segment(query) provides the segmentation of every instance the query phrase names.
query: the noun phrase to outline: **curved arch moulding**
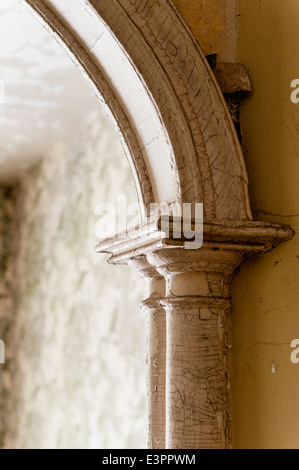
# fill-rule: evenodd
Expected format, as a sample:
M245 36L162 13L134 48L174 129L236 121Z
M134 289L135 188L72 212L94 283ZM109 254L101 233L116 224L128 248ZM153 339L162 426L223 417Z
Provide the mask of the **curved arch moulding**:
M227 319L230 312L230 287L235 270L247 256L265 253L293 236L292 229L276 224L252 221L247 188L247 175L239 142L223 97L213 74L197 43L170 0L23 0L64 46L87 77L106 106L120 134L131 165L140 199L146 216L151 203L164 204L167 210L176 204L201 202L204 207L203 247L187 249L184 237L178 237L174 219L168 236L162 229L160 215L149 226L146 220L123 238L118 236L101 242L95 250L111 254L110 263L126 263L134 267L148 283L150 295L143 305L148 315L148 432L148 447L159 449L230 448L230 406L228 392L228 374L226 353Z
M206 220L237 220L251 219L247 185L247 175L239 142L222 94L201 50L179 14L170 1L143 0L21 0L35 13L45 26L62 44L91 82L96 92L105 104L121 136L133 172L140 201L145 210L154 202L170 207L173 203L200 202L204 203L204 215Z

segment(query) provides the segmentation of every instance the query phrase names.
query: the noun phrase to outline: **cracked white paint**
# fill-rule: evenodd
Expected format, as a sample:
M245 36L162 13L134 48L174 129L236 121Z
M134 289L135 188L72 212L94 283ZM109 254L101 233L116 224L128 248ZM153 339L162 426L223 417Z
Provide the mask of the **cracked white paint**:
M208 247L205 260L200 257L194 270L194 260L185 261L191 254L172 250L172 255L161 254L152 260L155 267L162 271L167 281L166 298L159 302L168 312L167 336L166 411L166 447L173 448L225 447L230 445L225 340L226 317L229 310L229 287L234 268L241 260L244 253L266 251L279 240L291 238L291 232L287 228L279 239L276 227L274 238L269 235L274 227L265 225L262 230L258 223L246 224L251 217L247 187L247 176L240 146L219 88L200 50L171 6L169 2L134 2L130 0L44 0L24 0L44 16L44 23L57 34L76 58L108 105L127 143L140 180L141 192L147 202L161 199L167 203L174 200L192 202L200 200L205 203L207 219L225 221L216 231L216 235L228 237L226 222L232 221L232 244L224 244L219 251L216 237ZM203 303L211 309L211 319L200 319L198 313ZM223 417L223 426L215 434L215 408ZM145 121L139 122L139 103L145 103L144 111ZM85 32L88 25L93 30L95 25L98 31L92 38ZM240 246L239 237L244 236L244 229L249 245ZM210 358L201 347L206 340L206 347L213 348ZM132 253L142 254L143 245L132 247ZM57 5L57 16L44 5ZM85 15L85 11L92 15L92 9L97 20L93 22ZM177 270L177 255L182 255L181 270ZM151 126L152 110L155 124L161 119L161 127ZM160 175L161 159L165 157L164 172ZM202 377L209 379L212 370L212 378L208 388ZM101 26L105 21L108 27L100 33ZM186 387L180 380L187 377ZM265 245L258 244L259 235ZM111 56L116 61L111 68ZM206 409L210 409L210 417L206 416ZM244 226L238 228L240 218ZM129 254L118 253L118 258ZM80 7L83 14L80 22ZM186 419L187 413L193 420ZM144 85L140 91L137 85ZM96 9L101 19L96 17Z
M145 159L150 176L156 183L153 189L156 202L166 202L171 203L176 200L178 183L173 166L169 163L174 160L173 150L165 128L153 101L136 69L128 56L120 46L112 33L104 22L90 5L83 0L46 0L44 3L50 6L52 10L57 11L59 15L81 39L86 50L90 51L90 55L111 87L120 104L128 117L138 139L140 147ZM87 32L85 25L89 25Z

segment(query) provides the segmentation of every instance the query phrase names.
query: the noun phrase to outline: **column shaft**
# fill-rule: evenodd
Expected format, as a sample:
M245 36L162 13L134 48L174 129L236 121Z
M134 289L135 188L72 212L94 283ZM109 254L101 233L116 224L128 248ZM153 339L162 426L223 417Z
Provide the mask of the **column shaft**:
M133 268L138 270L140 276L146 280L148 285L149 296L146 300L142 302L141 306L147 313L147 328L148 332L147 339L147 393L148 397L147 401L148 421L148 438L147 445L149 449L165 449L166 414L165 411L165 390L166 368L166 317L164 308L161 306L160 301L165 295L165 280L148 262L145 256L139 256L130 260L128 263Z
M142 303L147 312L148 338L147 346L148 390L148 448L153 449L165 449L166 412L165 411L165 390L166 368L166 321L165 310L159 303L158 299L151 298Z
M228 375L226 359L227 345L227 320L230 309L229 293L231 280L236 266L240 263L242 256L239 252L230 251L222 252L204 247L197 251L174 248L170 250L161 250L148 256L148 260L166 280L166 296L161 302L166 312L166 449L222 449L230 447L229 399L228 401Z
M227 315L230 308L227 302L221 302L217 305L207 305L205 299L178 299L172 300L167 300L163 302L167 312L167 361L166 384L166 416L167 424L166 445L167 449L221 449L229 447L229 410L226 355L227 348L226 339L226 329Z

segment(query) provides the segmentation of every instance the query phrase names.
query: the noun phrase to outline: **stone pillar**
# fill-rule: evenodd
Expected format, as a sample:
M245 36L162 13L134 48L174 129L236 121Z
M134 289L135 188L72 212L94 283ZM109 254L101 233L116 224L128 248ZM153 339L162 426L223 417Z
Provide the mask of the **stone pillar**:
M230 422L228 392L228 375L226 359L227 347L227 323L230 306L229 292L231 281L235 268L242 261L242 253L231 251L216 251L204 247L197 251L180 249L162 250L148 256L149 261L166 280L166 296L161 302L166 311L167 336L166 397L166 449L219 449L228 448L230 444Z
M127 263L133 265L150 284L150 297L144 304L149 316L149 409L150 417L149 448L164 448L164 428L166 428L165 449L221 449L230 447L230 409L228 397L228 376L226 360L227 347L228 317L230 310L230 286L235 271L245 257L263 254L292 237L293 233L290 227L264 222L246 221L213 221L204 223L202 247L193 247L188 240L177 238L177 220L173 220L170 231L163 232L161 218L149 221L124 235L101 242L96 251L111 253L110 263L116 264Z
M148 284L149 296L146 300L142 302L141 306L147 313L147 385L148 401L147 405L148 413L148 448L153 449L165 449L165 432L166 428L165 413L165 389L166 367L166 320L164 308L161 306L160 301L165 295L165 280L148 262L145 256L139 256L128 261L129 265L138 271L139 275L146 280Z

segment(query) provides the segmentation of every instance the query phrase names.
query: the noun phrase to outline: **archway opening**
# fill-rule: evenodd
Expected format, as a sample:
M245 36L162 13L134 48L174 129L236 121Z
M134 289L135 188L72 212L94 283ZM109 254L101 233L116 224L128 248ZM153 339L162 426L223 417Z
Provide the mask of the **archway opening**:
M145 447L145 316L139 311L138 304L145 296L143 282L127 267L112 270L106 263L106 257L99 257L93 249L98 240L95 231L99 217L94 210L101 203L116 205L119 193L126 196L128 204L137 201L134 183L119 141L106 117L105 111L65 53L22 5L11 0L1 3L1 42L8 46L1 49L0 77L5 84L5 103L0 105L1 113L1 255L0 336L5 342L5 364L0 366L1 400L1 446L8 448L82 448Z

